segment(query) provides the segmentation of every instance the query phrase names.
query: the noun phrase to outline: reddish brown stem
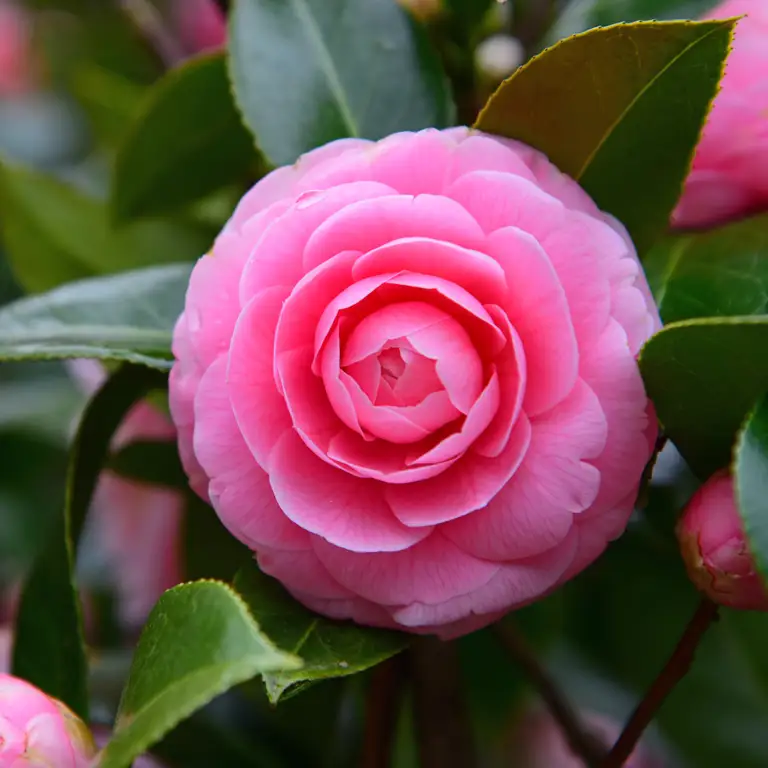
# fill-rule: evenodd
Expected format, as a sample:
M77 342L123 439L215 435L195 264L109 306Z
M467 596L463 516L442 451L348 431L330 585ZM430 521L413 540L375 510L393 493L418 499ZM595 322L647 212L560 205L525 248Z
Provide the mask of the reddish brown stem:
M390 768L392 757L394 740L404 692L405 676L403 657L397 656L381 664L372 671L366 702L366 715L360 768Z
M604 745L581 721L574 709L544 668L520 631L508 621L497 623L493 628L497 637L506 650L523 669L565 736L572 751L580 757L586 765L595 768L600 765L606 753Z
M717 618L719 606L705 598L701 602L686 628L675 650L631 716L618 740L602 764L600 768L619 768L623 766L632 753L645 730L651 722L669 694L688 672L693 661L696 650L705 632Z

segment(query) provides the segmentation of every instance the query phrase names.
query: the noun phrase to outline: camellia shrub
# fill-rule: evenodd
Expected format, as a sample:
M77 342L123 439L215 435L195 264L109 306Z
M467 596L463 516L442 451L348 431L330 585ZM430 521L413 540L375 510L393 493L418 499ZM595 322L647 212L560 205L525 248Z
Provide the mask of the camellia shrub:
M619 768L757 768L768 765L768 398L768 7L764 0L448 0L97 0L0 0L0 422L0 767L337 768Z

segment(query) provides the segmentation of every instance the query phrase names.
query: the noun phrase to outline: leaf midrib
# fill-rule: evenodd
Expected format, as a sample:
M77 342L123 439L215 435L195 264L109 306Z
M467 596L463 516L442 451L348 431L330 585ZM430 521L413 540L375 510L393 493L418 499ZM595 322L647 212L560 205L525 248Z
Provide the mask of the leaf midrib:
M690 51L709 37L717 32L721 31L727 24L723 23L716 26L690 43L663 66L635 95L621 113L614 121L595 146L574 178L577 182L581 180L592 164L600 151L619 125L651 87L676 63Z
M337 104L340 115L348 130L351 137L360 137L360 131L348 101L335 63L331 54L323 39L321 31L306 0L290 0L296 15L315 51L317 63L327 79L329 88Z

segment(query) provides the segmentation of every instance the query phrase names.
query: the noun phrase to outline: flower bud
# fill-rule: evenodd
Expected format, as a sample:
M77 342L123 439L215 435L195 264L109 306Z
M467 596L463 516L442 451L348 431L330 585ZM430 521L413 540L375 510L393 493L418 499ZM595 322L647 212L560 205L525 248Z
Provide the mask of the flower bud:
M716 603L744 610L768 610L768 593L756 569L746 539L741 519L737 510L732 477L724 470L709 479L697 492L686 507L677 527L677 533L688 574L698 589Z
M64 705L25 681L7 674L0 674L0 768L20 768L27 765L31 768L87 768L96 753L96 748L90 732L83 722L79 719Z

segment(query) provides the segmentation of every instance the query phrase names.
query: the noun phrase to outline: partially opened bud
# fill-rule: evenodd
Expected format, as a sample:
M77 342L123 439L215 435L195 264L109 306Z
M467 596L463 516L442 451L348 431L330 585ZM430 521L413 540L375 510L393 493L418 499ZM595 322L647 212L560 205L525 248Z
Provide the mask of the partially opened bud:
M25 681L7 674L0 674L0 768L87 768L96 753L96 748L89 730L68 708Z
M677 531L684 560L690 577L699 590L717 603L744 610L768 610L768 593L762 580L757 572L746 539L741 519L737 510L732 477L726 471L721 471L708 480L691 499L678 524Z

